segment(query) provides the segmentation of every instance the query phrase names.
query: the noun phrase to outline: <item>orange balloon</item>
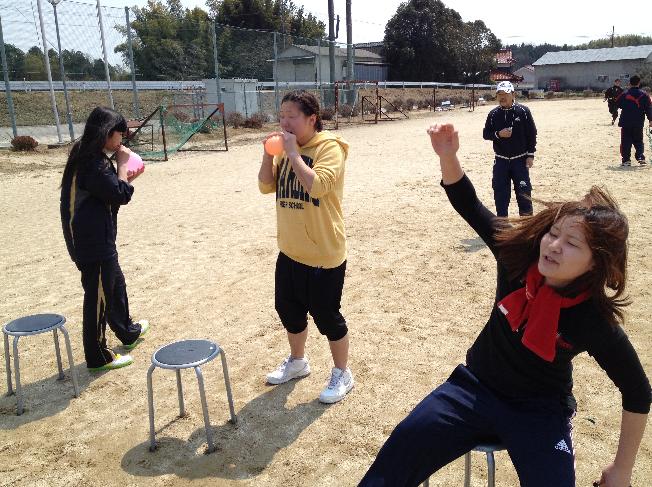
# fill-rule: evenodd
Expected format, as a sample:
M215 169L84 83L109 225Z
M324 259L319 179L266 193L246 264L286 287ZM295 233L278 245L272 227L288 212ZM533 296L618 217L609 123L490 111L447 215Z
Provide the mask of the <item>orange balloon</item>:
M273 156L277 156L282 154L284 150L283 137L276 135L271 137L266 140L264 145L265 151L269 154Z

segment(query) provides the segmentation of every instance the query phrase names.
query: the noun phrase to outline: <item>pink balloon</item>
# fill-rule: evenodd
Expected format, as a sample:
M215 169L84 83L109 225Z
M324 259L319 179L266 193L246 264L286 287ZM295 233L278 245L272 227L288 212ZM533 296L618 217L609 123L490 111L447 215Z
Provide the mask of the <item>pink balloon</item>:
M144 164L141 157L137 154L132 152L127 162L127 175L130 179L135 177L139 175L144 172L145 168Z
M136 173L144 171L144 164L142 158L136 153L132 152L127 162L127 166L128 172Z

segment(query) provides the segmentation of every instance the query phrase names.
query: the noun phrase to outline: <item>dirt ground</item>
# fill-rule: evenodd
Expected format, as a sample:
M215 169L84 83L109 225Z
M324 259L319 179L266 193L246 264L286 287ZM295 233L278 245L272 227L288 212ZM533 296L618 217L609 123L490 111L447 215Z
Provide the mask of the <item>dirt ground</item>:
M27 407L23 416L15 416L15 397L0 396L0 485L69 486L103 485L130 486L224 485L229 486L355 486L395 425L460 362L487 319L494 294L495 265L490 253L450 207L439 184L439 167L424 130L430 122L451 120L460 130L462 162L481 198L491 208L491 145L480 136L489 105L470 113L464 110L412 116L410 120L343 128L340 133L352 144L346 171L344 208L349 252L343 304L351 335L350 364L357 386L341 403L325 407L316 400L332 368L328 345L311 322L307 349L313 372L306 379L275 387L265 385L264 377L287 353L286 339L273 305L273 274L276 252L274 196L259 194L256 181L261 151L259 143L234 144L228 153L180 153L165 163L151 164L136 184L134 200L119 213L119 250L134 318L148 318L153 326L144 343L134 351L133 366L93 376L85 368L81 336L82 296L79 273L68 258L60 228L58 187L65 153L52 151L26 156L0 151L0 320L4 322L31 313L56 312L67 317L82 396L73 398L70 376L59 383L51 335L20 339L21 378ZM652 376L652 327L651 170L619 167L617 127L612 127L606 105L595 99L532 102L530 106L539 130L538 153L532 173L535 197L546 199L579 197L593 184L604 184L616 196L631 222L628 292L633 299L625 327L648 373ZM579 404L574 430L578 486L589 486L616 453L621 411L619 392L590 356L583 354L575 360L575 391ZM149 453L146 375L152 353L165 344L185 338L209 338L219 343L227 353L238 423L230 424L223 377L218 360L203 366L212 426L218 451L208 455L196 379L191 371L184 372L187 417L178 419L174 373L158 369L153 373L159 450ZM652 428L648 428L637 460L632 486L643 487L652 482ZM430 486L462 485L462 458L433 475ZM497 453L496 486L519 485L507 453ZM475 453L472 486L486 485L485 460ZM109 332L111 346L122 349Z

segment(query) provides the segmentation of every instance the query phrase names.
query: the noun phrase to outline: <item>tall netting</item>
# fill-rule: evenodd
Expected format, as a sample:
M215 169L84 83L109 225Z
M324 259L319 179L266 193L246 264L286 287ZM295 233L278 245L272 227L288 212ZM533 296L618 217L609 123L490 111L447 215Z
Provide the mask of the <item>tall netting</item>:
M38 12L35 5L30 2L17 2L13 0L0 0L0 10L9 79L17 85L12 97L15 110L18 133L22 135L37 135L37 126L55 126L55 121L49 98L40 92L33 92L28 82L34 80L46 80L45 62L43 52L43 44L40 29ZM0 110L0 140L5 142L12 138L11 124L5 90L1 91L2 106ZM48 50L56 48L56 36L48 40L46 35ZM44 5L53 10L46 1ZM57 102L63 102L63 98L58 98ZM53 78L58 72L58 68L56 73L52 73Z
M8 62L9 87L14 101L16 122L20 135L32 135L40 142L70 141L81 135L86 117L96 105L112 106L124 115L136 129L147 122L154 133L149 142L150 152L157 153L155 139L161 139L165 125L148 116L157 110L172 118L171 106L190 105L195 112L223 103L227 127L236 130L242 126L253 128L276 121L281 101L288 92L299 89L309 90L320 98L325 121L358 121L357 114L368 115L379 104L367 90L367 83L387 78L387 67L380 55L363 48L354 49L350 61L345 44L272 32L239 28L217 24L201 9L177 11L155 3L129 9L101 6L89 0L64 0L55 9L47 0L42 0L40 16L35 1L0 0L0 17ZM7 145L12 136L10 112L4 91L0 97L0 145ZM177 123L193 123L184 112L171 126ZM52 85L48 81L46 66L50 66ZM185 144L195 142L200 137L196 133ZM354 80L339 86L333 80ZM47 62L44 55L43 36L46 40ZM54 94L54 110L50 93Z

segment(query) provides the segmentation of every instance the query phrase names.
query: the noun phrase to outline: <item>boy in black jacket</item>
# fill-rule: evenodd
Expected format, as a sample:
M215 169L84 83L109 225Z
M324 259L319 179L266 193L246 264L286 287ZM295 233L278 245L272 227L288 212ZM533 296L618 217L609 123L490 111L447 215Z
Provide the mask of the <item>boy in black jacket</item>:
M514 99L514 88L511 82L504 81L497 84L497 98L500 105L489 112L483 132L484 139L493 141L493 147L495 154L492 184L497 216L502 217L507 217L509 204L511 196L510 181L513 181L520 216L532 215L531 188L529 169L533 166L537 131L530 111L526 106L516 103Z
M644 124L646 115L652 128L652 103L648 94L640 89L640 84L641 78L637 75L630 77L630 88L619 96L617 100L617 107L621 109L621 113L618 125L621 127L621 146L622 166L627 167L631 166L630 158L632 145L634 145L635 151L635 158L641 166L646 164L644 153L643 132Z
M613 86L605 91L604 96L604 101L608 101L608 107L609 111L612 116L612 126L618 117L618 107L616 101L618 97L623 91L620 85L622 80L616 79Z

